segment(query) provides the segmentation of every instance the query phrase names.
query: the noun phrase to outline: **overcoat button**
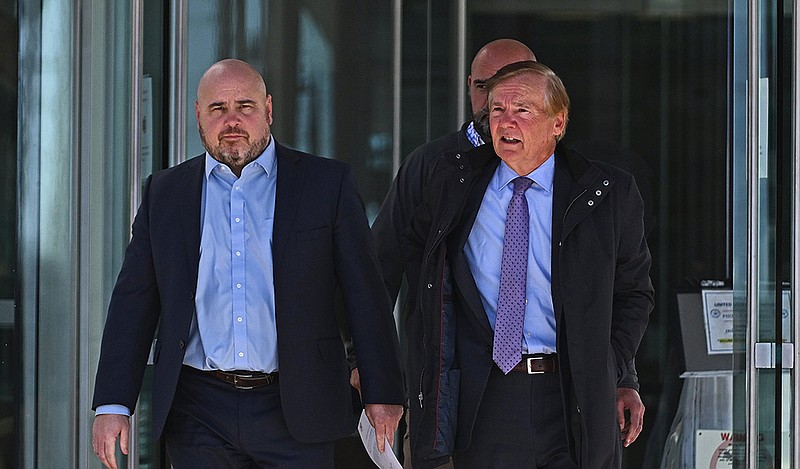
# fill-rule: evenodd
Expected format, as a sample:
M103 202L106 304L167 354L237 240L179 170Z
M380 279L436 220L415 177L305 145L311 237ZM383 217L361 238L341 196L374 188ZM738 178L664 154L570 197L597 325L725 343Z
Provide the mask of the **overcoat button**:
M597 196L601 196L602 192L599 190L597 190L596 193Z
M455 156L456 159L460 159L461 158L461 154L459 153L458 152Z
M459 179L460 183L464 183L465 179L463 178L461 178Z
M433 285L430 283L428 283L427 286L428 289L431 289Z
M604 186L608 186L609 185L609 181L608 180L604 180L603 183Z
M594 201L592 200L590 200L586 203L590 206L593 206L594 205Z

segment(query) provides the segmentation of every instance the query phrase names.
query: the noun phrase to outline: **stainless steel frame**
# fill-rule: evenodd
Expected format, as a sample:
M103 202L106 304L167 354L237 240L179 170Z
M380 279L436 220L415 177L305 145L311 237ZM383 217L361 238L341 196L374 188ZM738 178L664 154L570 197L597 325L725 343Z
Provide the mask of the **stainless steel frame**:
M464 116L466 116L466 100L464 99L467 94L466 80L463 78L467 76L471 63L468 66L466 38L467 40L467 0L459 0L457 7L457 22L456 26L457 34L457 69L455 89L456 89L457 107L456 105L457 112L454 118L453 129L459 129L464 121Z
M392 72L393 102L393 114L392 121L393 125L392 138L392 174L393 176L398 172L401 161L401 121L402 77L402 0L393 0L393 33Z
M797 69L800 64L800 10L799 2L794 2L792 8L792 112L793 119L792 170L793 204L792 255L793 263L792 268L791 309L793 316L793 328L792 341L794 345L794 368L791 373L793 394L792 405L792 433L793 469L800 469L800 413L797 408L800 403L800 260L798 256L800 252L800 74Z
M143 64L143 34L144 4L143 0L131 0L131 61L130 65L131 85L130 108L130 142L131 150L129 166L129 182L130 192L129 211L131 226L140 202L141 158L142 110L141 106L142 96ZM138 435L139 423L138 414L134 413L130 419L129 446L129 453L127 457L127 469L139 469L139 456Z
M758 208L759 172L759 93L760 37L760 9L758 0L748 0L748 70L747 93L747 158L747 181L748 185L747 210L747 285L746 298L748 347L754 347L758 337L757 332L759 280L758 256L759 240L759 212ZM746 419L747 423L747 437L746 468L756 467L756 453L753 449L758 447L757 415L757 372L754 359L755 351L749 349L746 355L747 369L746 391L748 402Z
M168 139L169 152L168 157L169 165L173 166L186 160L186 139L185 132L187 116L185 112L187 101L186 91L187 59L187 49L186 40L188 16L188 0L172 0L171 6L172 12L170 20L170 40L169 44L170 56L170 68L169 109L168 124L169 128Z

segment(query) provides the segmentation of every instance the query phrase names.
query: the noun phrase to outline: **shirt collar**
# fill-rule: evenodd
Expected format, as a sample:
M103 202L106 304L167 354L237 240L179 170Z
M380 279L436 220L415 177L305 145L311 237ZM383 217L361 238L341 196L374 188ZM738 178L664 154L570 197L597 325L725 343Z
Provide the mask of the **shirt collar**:
M483 146L485 143L480 135L475 128L474 121L470 121L470 122L466 129L466 135L471 144L475 147Z
M269 177L275 172L276 166L276 156L274 139L271 135L268 146L266 148L258 157L243 168L243 173L249 167L253 166L257 168L261 168ZM226 166L215 159L206 151L205 156L205 176L207 181L212 171L218 166Z
M552 192L554 178L555 158L552 154L546 161L533 171L525 176L532 180L535 185L547 192ZM495 173L493 180L494 189L499 192L511 183L516 178L520 176L508 166L505 162L501 160Z

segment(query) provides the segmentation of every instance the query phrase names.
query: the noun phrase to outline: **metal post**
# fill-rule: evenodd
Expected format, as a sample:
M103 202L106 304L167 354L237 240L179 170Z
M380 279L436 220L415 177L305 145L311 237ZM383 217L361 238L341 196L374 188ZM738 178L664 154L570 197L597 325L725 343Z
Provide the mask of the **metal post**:
M393 114L392 158L392 178L398 172L400 164L401 138L402 68L402 0L393 0L393 41L392 60Z
M460 0L457 5L457 23L456 27L457 31L457 71L456 75L457 105L457 111L453 128L458 129L462 124L466 115L466 102L465 98L468 92L466 88L466 82L465 78L468 73L466 35L467 37L467 11L466 0Z
M141 143L142 121L141 109L143 68L143 25L144 5L143 0L132 0L131 7L131 54L130 75L131 85L130 108L130 172L129 176L130 194L130 218L131 224L138 208L140 199L141 173ZM138 426L138 414L133 414L130 419L129 450L127 457L127 469L135 469L139 467Z
M792 77L792 110L793 140L792 149L793 173L792 177L793 193L792 237L793 249L791 297L791 309L793 328L792 341L795 345L794 369L792 371L792 387L793 391L792 408L793 422L791 432L793 443L791 447L793 469L800 469L800 413L797 408L800 403L800 261L798 257L800 253L800 75L797 69L800 63L800 5L794 1L792 8ZM777 21L782 21L780 16Z
M747 347L754 347L757 340L759 277L759 209L759 167L759 88L760 30L759 25L760 17L759 0L748 0L748 71L747 94L747 162L748 204L747 253L747 282L746 305L748 315L747 324ZM755 468L758 443L757 412L757 398L758 394L757 377L753 350L749 349L746 355L747 367L747 379L746 383L748 404L746 417L747 429L746 468Z
M186 160L186 140L185 136L186 122L186 112L187 98L186 94L187 56L187 39L188 5L187 0L172 0L171 6L170 31L170 74L169 97L170 101L169 114L168 161L170 167Z

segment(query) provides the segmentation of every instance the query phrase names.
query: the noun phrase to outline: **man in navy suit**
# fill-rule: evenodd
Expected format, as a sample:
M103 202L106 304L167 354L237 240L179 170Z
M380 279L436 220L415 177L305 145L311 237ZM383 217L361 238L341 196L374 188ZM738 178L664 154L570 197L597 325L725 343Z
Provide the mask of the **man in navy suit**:
M333 306L338 292L344 300L348 328L360 361L361 396L382 450L387 437L391 445L402 410L403 391L391 302L384 286L365 213L348 165L285 148L271 137L272 101L261 75L246 62L230 59L211 65L199 82L195 107L200 135L207 153L148 178L123 265L111 300L100 353L93 405L96 411L92 448L106 467L116 468L116 439L127 454L130 413L135 407L151 347L154 366L152 409L153 438L164 438L172 465L177 468L333 467L333 440L352 434L353 410L346 358Z

